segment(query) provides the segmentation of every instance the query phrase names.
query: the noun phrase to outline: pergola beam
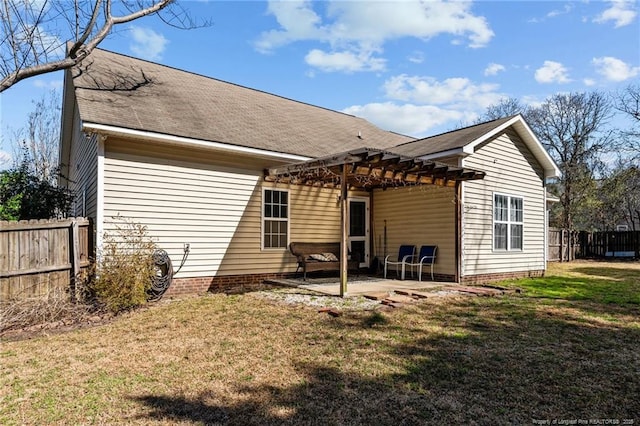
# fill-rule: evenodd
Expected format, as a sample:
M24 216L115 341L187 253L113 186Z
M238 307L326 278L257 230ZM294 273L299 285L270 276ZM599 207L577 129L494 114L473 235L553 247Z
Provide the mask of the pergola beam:
M414 185L423 184L433 184L445 186L452 186L458 181L482 179L485 174L480 171L462 168L419 158L408 157L377 149L365 148L355 150L305 162L275 167L265 170L265 180L296 184L301 182L307 185L337 188L345 179L352 187L370 190L376 187L384 188L410 184Z

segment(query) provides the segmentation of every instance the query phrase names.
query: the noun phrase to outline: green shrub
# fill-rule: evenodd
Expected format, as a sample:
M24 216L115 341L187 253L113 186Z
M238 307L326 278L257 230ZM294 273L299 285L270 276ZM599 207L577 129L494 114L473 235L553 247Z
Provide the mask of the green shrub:
M104 233L102 246L97 266L95 279L91 287L99 302L104 304L110 311L117 312L134 308L144 304L147 299L147 291L151 286L152 278L156 273L153 258L153 253L157 247L155 243L148 234L146 226L134 222L128 219L118 217L114 218L116 226L114 231Z
M51 218L68 211L71 205L73 198L67 189L58 187L48 180L29 171L26 162L19 167L9 170L0 171L0 220L16 220L43 219Z

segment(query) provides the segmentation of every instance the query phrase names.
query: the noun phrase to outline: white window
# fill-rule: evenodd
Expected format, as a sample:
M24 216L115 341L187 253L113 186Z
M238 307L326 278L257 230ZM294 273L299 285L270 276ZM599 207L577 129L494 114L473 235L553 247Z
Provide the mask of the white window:
M498 194L494 194L493 213L494 218L493 245L494 250L523 250L523 198L513 196Z
M267 249L278 248L288 248L289 208L289 196L288 191L264 189L263 194L263 221L262 244L263 248Z

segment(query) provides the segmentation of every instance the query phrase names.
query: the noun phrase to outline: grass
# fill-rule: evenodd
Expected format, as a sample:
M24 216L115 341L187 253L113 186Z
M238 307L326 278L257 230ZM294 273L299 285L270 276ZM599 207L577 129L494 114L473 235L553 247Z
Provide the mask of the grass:
M547 278L506 283L523 289L522 293L493 298L461 296L431 299L390 312L349 312L337 318L317 313L317 307L281 305L250 294L229 296L213 295L163 303L151 309L128 313L103 326L25 340L0 342L0 424L234 424L241 425L298 424L532 424L534 420L604 419L633 420L638 425L640 409L640 306L637 301L640 264L574 263L552 265Z
M544 280L532 279L519 280L515 285L526 290L529 296L534 297L561 299L576 301L590 301L603 304L631 304L640 305L640 262L615 262L607 263L579 262L570 263L555 263L551 264Z

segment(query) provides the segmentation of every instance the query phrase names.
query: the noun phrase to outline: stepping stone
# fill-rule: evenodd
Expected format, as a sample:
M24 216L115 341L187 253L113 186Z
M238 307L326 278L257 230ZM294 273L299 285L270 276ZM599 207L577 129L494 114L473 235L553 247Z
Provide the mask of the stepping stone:
M403 306L403 304L402 303L394 302L390 300L386 299L385 299L380 302L384 305L393 308L399 308Z
M421 299L422 299L434 296L433 295L433 294L429 292L417 291L411 291L411 295L414 297Z
M476 287L462 286L448 286L443 289L448 290L456 291L473 294L477 295L492 296L503 294L503 292L499 290L493 289Z
M395 290L395 293L412 297L413 298L420 299L429 297L429 293L420 291L412 290Z
M364 297L371 300L382 300L389 297L389 293L387 292L377 292L373 293L369 293L363 294L363 298Z
M389 296L384 300L387 300L396 303L411 303L416 301L411 297L404 295L396 294L398 295Z
M325 307L318 309L318 313L326 313L331 316L336 317L341 316L342 314L342 312L335 308Z

